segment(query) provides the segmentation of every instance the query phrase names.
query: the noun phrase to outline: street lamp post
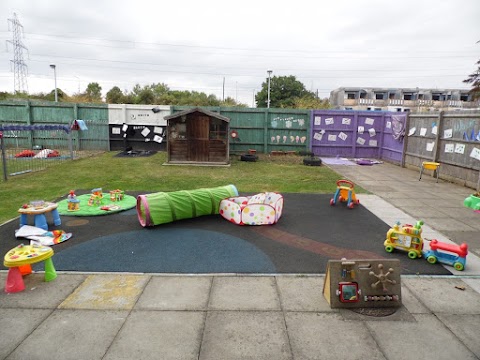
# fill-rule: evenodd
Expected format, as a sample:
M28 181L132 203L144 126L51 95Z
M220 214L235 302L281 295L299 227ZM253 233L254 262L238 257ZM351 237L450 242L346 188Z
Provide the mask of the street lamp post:
M268 84L267 101L267 108L270 108L270 86L272 70L267 70L268 76Z
M55 91L54 89L55 93L55 102L58 102L57 84L56 73L56 65L54 64L50 64L50 66L54 71Z

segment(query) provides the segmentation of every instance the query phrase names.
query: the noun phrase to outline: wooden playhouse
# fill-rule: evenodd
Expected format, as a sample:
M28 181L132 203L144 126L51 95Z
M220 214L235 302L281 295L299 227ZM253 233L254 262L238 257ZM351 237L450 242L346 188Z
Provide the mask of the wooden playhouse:
M167 132L168 136L167 149L167 164L189 164L212 165L225 165L229 164L229 123L230 119L217 113L199 108L193 108L170 115L164 118L167 122Z

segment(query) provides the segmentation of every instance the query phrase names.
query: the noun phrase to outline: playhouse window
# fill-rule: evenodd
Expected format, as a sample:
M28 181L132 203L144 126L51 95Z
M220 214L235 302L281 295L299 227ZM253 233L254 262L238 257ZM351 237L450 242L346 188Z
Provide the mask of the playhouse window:
M227 135L227 127L226 122L223 121L219 119L211 119L210 126L210 139L226 139Z

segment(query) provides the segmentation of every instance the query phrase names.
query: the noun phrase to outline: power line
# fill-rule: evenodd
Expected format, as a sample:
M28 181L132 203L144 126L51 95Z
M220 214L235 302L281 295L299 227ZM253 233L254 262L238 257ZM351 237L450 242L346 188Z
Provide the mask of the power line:
M13 31L13 40L7 40L7 49L8 47L8 43L12 44L14 48L14 59L10 61L13 65L14 75L14 92L24 92L28 93L28 85L27 80L28 68L23 58L23 50L28 51L28 50L23 44L21 38L22 33L23 35L23 27L17 17L16 13L14 13L13 19L8 19L9 31Z
M197 45L150 42L131 40L101 38L83 37L68 35L33 33L27 33L27 35L73 39L83 39L97 41L124 43L132 44L134 49L136 45L149 45L171 47L193 49L191 48L206 49L210 49L236 51L242 51L267 52L282 52L282 53L294 51L298 57L298 53L308 54L323 53L351 53L356 52L351 50L332 50L330 49L321 51L301 50L270 49L260 48L238 48L232 47L210 46ZM99 46L125 48L125 46L115 46L84 42L69 42L67 43ZM458 50L429 50L428 53L454 53L458 54ZM395 50L395 49L388 52L404 53L404 50ZM368 54L376 51L369 50ZM128 48L132 48L132 46L128 46ZM43 40L41 39L33 39L36 40Z

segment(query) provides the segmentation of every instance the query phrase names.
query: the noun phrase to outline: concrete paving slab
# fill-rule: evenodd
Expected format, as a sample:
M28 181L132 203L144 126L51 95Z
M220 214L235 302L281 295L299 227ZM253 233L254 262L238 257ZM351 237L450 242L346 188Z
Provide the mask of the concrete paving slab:
M214 311L208 313L205 325L205 330L200 353L199 360L242 360L246 359L265 360L276 359L274 360L292 359L292 356L284 320L283 313L275 311L262 312L240 311Z
M411 198L411 195L405 192L377 192L376 195L384 199L402 199Z
M408 278L402 279L402 284L408 288L419 301L435 313L475 314L480 314L480 294L459 278L442 278L438 279L434 278L420 277L422 278ZM464 287L465 291L456 287Z
M390 199L390 202L393 206L398 207L405 207L414 208L423 207L423 204L421 200L416 200L415 196L410 198L402 198Z
M378 322L370 321L366 323L381 350L388 360L421 359L428 359L445 360L460 359L464 360L477 358L457 337L437 319L435 315L423 314L413 314L417 322Z
M0 309L0 359L4 359L43 321L53 312L49 309Z
M150 359L155 360L160 359L164 360L175 359L198 359L205 318L205 312L158 311L138 311L134 310L130 315L109 349L103 360L128 360L137 359L148 360Z
M446 217L442 217L438 218L434 217L428 217L428 224L438 231L442 232L445 231L475 231L475 228L467 225L465 223L455 219Z
M463 278L465 279L461 279L466 283L473 289L478 293L480 294L480 278Z
M49 282L44 282L44 273L33 273L23 277L25 285L25 291L14 293L6 293L4 289L7 272L3 272L0 276L0 282L2 287L0 289L0 308L32 308L33 303L35 308L54 309L85 280L86 275L74 275L62 276L62 274L58 274L57 278Z
M27 359L44 360L96 360L101 359L106 352L114 338L125 321L128 314L126 311L86 311L56 310L20 344L8 358L10 360L23 360Z
M402 306L398 308L368 309L369 308L353 310L355 309L340 309L339 312L345 320L352 321L395 321L412 322L416 320L409 312L406 307Z
M277 285L279 290L281 303L283 311L303 311L326 312L331 312L333 311L323 295L324 280L326 276L306 277L299 277L282 276L276 277Z
M118 274L120 275L110 275L98 276L90 275L85 280L74 292L59 305L59 308L66 309L109 309L128 310L132 309L150 277L148 276Z
M410 314L416 314L420 313L425 314L430 314L431 312L419 299L415 297L415 296L410 290L407 286L403 285L403 277L402 280L402 285L401 289L402 301L403 306L407 309Z
M341 315L336 313L317 313L287 312L285 316L289 336L293 354L295 359L385 359L374 339L370 334L368 330L362 322L344 321Z
M213 281L209 304L209 310L280 310L280 303L275 281L275 277L245 277L240 276L236 277L215 277Z
M480 343L478 340L478 335L480 320L480 315L469 315L447 314L437 314L439 320L443 322L448 328L451 331L458 337L461 342L469 348L474 354L480 358Z
M410 205L408 210L412 213L417 214L421 214L423 215L422 219L429 218L449 219L452 217L439 209L443 208L442 207L440 203L437 208L432 207L421 204L420 206Z
M135 310L206 310L213 278L209 276L204 277L158 276L152 276L138 300L135 306Z

